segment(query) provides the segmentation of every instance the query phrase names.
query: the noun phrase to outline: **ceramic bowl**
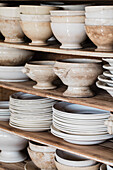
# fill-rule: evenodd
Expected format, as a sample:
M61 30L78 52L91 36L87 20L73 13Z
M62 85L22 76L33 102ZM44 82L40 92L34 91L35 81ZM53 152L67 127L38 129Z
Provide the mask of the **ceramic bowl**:
M88 25L84 26L86 27L86 32L88 36L91 40L97 47L96 51L113 51L113 26L103 25Z
M113 6L108 5L110 6L104 6L100 5L102 6L91 6L85 7L86 14L86 18L97 19L98 18L102 18L113 19Z
M106 65L103 65L103 68L108 70L108 72L109 70L112 75L113 73L113 67L108 64L104 64Z
M113 68L113 58L104 58L101 60L108 62L110 66L112 66Z
M96 161L92 160L79 156L75 154L74 154L64 151L57 149L56 151L55 158L56 156L56 161L62 164L67 166L78 167L86 167L91 166L97 163Z
M84 23L51 23L51 27L54 35L58 41L62 44L60 47L60 48L67 49L78 49L82 48L81 43L86 39L86 35L84 25Z
M31 141L29 143L29 147L32 151L39 152L47 152L47 153L51 152L55 152L56 149L52 147L41 144Z
M37 6L33 5L35 6L31 5L21 5L19 6L20 8L20 13L24 14L33 15L49 15L51 10L55 10L59 8L58 7L50 6Z
M32 150L28 148L28 152L31 159L36 166L41 169L54 170L56 170L56 167L54 161L54 152L38 152L32 151Z
M86 25L90 26L88 25L94 26L92 25L97 26L113 26L113 19L87 19L86 17L85 21L85 25Z
M73 11L65 10L67 11L63 10L53 10L55 11L50 11L51 16L84 16L85 15L85 11Z
M66 23L64 22L69 23L85 23L85 16L52 16L51 19L52 22L57 23Z
M82 11L86 9L84 8L88 5L86 4L82 4L78 5L60 5L59 7L63 8L65 10L69 10L78 11Z
M99 163L95 165L91 166L83 167L79 167L67 166L60 163L55 160L55 164L58 170L98 170L98 169L100 165Z
M34 86L33 87L33 88L38 89L52 89L56 88L55 84L54 86L53 83L57 78L57 76L55 74L53 70L53 67L55 62L53 61L35 61L33 62L28 63L30 64L26 64L24 69L23 70L24 73L33 80L37 82L38 83Z
M16 67L12 66L0 66L0 73L1 71L0 77L0 81L11 82L18 82L27 81L28 79L28 75L27 77L24 73L23 74L21 70L25 67L21 66L14 66Z
M19 18L20 13L19 8L20 7L0 7L0 17L3 16L1 17L5 17L8 18L6 17L11 18Z
M47 42L46 41L50 38L52 37L52 32L50 24L50 22L45 22L47 21L43 22L35 22L31 20L32 21L20 21L21 27L23 31L28 38L32 40L32 43L28 43L31 45L47 45Z
M90 97L94 95L92 91L90 90L90 86L94 84L98 75L102 73L101 60L82 59L81 59L63 59L65 60L60 60L55 63L54 68L55 74L61 79L64 84L68 86L68 88L63 94L64 96L79 97Z
M29 21L42 22L49 22L50 20L50 15L42 15L44 16L40 15L30 15L20 14L20 17L22 21Z
M31 59L34 54L34 52L26 50L18 49L14 48L4 47L0 46L0 65L5 66L10 66L23 65L28 61Z
M0 162L12 163L24 161L26 158L26 156L22 150L26 148L27 144L27 140L12 134L10 134L6 132L0 130L0 151L1 149L0 156Z

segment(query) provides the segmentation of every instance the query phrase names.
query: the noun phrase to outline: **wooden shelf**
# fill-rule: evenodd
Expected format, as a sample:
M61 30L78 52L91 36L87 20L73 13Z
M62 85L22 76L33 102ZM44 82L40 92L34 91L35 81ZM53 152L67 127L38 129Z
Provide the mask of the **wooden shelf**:
M37 90L32 87L35 83L36 82L30 81L27 82L15 83L0 82L0 87L1 87L12 90L17 91L33 94L40 96L45 97L51 98L57 100L64 101L72 103L84 105L93 107L106 110L111 111L113 112L113 99L107 92L103 91L99 91L99 93L95 96L91 98L77 98L67 97L63 96L63 92L65 91L66 87L64 86L62 86L56 89L52 90Z
M83 156L100 162L113 166L113 140L110 140L101 144L97 145L88 146L78 145L72 144L67 142L62 139L58 138L54 136L49 132L29 132L20 130L12 127L8 125L8 122L0 122L0 129L10 133L13 134L20 136L29 140L30 140L44 144L51 146L53 146L60 149Z
M59 54L74 55L88 57L94 57L98 58L109 57L109 58L113 57L113 52L97 52L93 50L95 49L87 49L75 50L71 50L61 49L60 50L59 45L55 45L43 46L31 46L27 44L14 44L2 42L0 42L0 46L11 47L21 49L23 49L37 51L46 52Z

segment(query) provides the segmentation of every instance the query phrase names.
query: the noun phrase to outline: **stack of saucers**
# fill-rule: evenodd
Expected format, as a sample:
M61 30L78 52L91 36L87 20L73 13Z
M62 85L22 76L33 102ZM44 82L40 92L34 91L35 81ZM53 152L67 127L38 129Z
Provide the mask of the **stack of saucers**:
M113 136L108 134L106 126L104 125L104 121L109 118L110 112L108 111L102 110L90 107L74 104L63 102L58 102L60 103L56 103L53 107L53 124L51 128L51 133L56 136L62 138L67 141L71 143L78 144L88 145L101 143L108 139L113 137Z
M9 102L7 101L0 101L0 121L8 121L10 117L9 106Z
M52 121L52 105L54 104L54 100L37 96L20 92L18 93L16 93L11 96L10 97L10 110L11 114L10 121L10 126L27 131L44 131L50 129L50 128Z
M108 71L104 71L102 75L98 76L98 80L100 80L96 83L98 87L103 89L106 90L113 98L113 59L111 58L105 58L104 60L104 58L102 59L110 64L107 64L103 65L103 68L107 70Z

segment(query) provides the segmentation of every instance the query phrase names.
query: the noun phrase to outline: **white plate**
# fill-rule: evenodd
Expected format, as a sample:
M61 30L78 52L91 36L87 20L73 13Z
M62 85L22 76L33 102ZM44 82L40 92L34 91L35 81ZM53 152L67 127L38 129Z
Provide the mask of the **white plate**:
M108 83L112 84L113 87L113 80L110 79L110 78L103 75L99 75L98 78L98 80L104 82L108 84Z
M109 63L109 65L113 66L113 58L103 58L101 59Z
M109 70L112 75L113 73L113 67L108 64L103 65L103 68Z
M29 79L16 80L6 80L0 79L0 82L22 82L29 81Z
M105 71L104 70L103 75L112 79L113 81L113 73L112 75L109 71Z

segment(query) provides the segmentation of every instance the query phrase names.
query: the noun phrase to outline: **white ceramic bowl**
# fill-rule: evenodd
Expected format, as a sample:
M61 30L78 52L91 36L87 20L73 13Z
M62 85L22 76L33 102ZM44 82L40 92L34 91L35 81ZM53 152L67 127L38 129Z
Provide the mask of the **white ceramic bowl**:
M113 26L113 19L87 19L86 17L85 21L85 25L92 25L90 26L97 25L101 25L101 26L105 25L109 26Z
M51 23L51 27L54 35L58 41L62 44L60 47L60 48L69 49L78 49L82 48L81 44L86 38L86 34L84 26L84 23Z
M24 14L33 15L49 15L51 10L55 10L59 8L52 6L41 6L33 5L35 6L31 5L21 5L19 6L20 8L20 13Z
M108 62L110 66L112 66L113 68L113 58L104 58L101 60Z
M19 8L20 7L0 7L0 17L3 16L1 17L6 17L11 18L9 17L14 18L19 18L20 13Z
M51 16L84 16L85 15L85 11L71 11L67 10L69 11L61 10L53 10L55 11L50 11Z
M84 157L79 156L75 154L74 154L64 151L57 149L56 152L55 156L57 161L62 164L65 165L75 167L82 167L91 166L97 163L96 161L88 159Z
M28 21L41 22L45 21L48 22L50 21L50 15L42 15L44 16L40 15L32 15L20 14L20 19L23 21Z
M113 10L113 5L104 5L106 6L99 5L101 6L91 6L85 7L85 11L88 12L96 12L101 11L104 10L102 11L109 10Z
M113 73L113 67L108 64L103 65L103 68L109 70L112 75Z
M65 10L72 10L75 11L73 10L77 11L81 11L85 10L85 7L89 4L81 4L79 5L60 5L59 7L63 8Z
M34 52L26 50L13 48L5 47L0 46L0 65L3 66L9 66L22 65L24 64L31 59L34 54Z
M0 66L0 74L1 72L0 77L0 81L11 82L18 82L27 81L28 80L28 76L26 76L23 72L22 74L22 69L25 67L21 66L14 66L16 67L12 66Z

